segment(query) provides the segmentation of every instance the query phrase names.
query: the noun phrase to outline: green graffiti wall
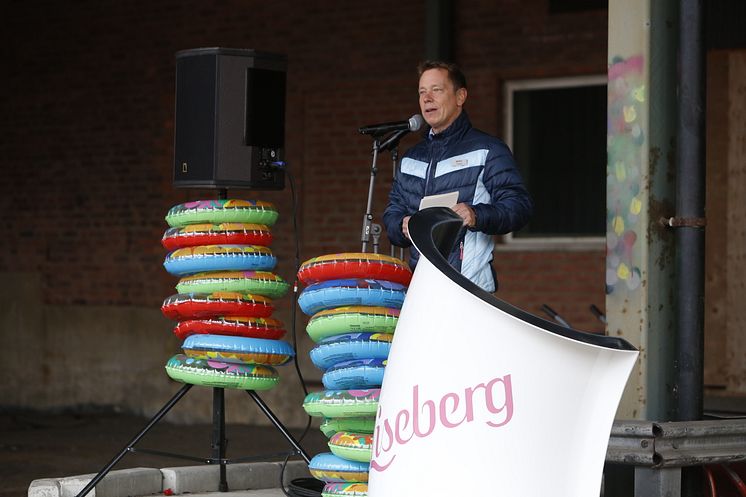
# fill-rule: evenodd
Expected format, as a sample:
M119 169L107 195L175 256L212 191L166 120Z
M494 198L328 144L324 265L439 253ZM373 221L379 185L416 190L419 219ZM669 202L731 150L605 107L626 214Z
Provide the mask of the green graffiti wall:
M608 295L623 289L634 291L640 288L642 280L641 261L638 253L641 231L640 215L643 207L643 147L645 140L641 116L646 96L644 80L644 61L641 55L625 58L613 57L608 71L607 190L607 231L606 288Z

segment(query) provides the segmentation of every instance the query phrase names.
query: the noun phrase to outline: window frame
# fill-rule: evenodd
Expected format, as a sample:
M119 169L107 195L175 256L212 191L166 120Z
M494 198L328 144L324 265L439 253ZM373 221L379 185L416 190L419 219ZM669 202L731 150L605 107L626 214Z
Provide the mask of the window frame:
M607 74L533 79L506 80L504 86L504 102L505 106L504 119L504 141L513 151L513 119L514 105L513 96L515 91L569 88L587 86L608 85L608 78ZM606 236L577 236L537 237L526 238L514 237L512 232L502 236L502 242L496 246L498 250L504 251L547 250L582 251L604 249L606 241Z

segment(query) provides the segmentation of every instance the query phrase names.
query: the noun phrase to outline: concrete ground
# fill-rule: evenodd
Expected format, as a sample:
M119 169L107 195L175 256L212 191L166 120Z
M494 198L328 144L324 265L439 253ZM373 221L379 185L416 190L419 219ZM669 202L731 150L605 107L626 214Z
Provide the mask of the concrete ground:
M19 497L27 495L28 487L33 480L96 473L121 451L146 424L148 419L137 416L113 412L77 413L0 412L0 497ZM161 420L135 447L200 457L210 457L211 425L176 425ZM250 426L229 424L226 428L228 458L264 455L288 451L292 447L273 426ZM197 462L165 457L137 453L126 455L113 469L144 467L157 468L179 466L194 466ZM312 427L300 443L310 456L327 450L325 438L318 429ZM290 430L297 440L303 430ZM276 456L265 460L279 460Z

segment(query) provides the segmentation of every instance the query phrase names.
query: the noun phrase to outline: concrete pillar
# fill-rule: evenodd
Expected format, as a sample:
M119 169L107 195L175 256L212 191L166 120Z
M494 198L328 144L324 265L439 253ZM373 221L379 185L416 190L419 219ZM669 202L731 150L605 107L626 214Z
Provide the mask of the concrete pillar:
M676 57L678 12L675 0L609 0L607 180L607 211L606 308L609 334L623 337L641 349L640 358L626 389L617 418L665 420L672 418L675 349L674 236L658 222L674 215L676 128Z

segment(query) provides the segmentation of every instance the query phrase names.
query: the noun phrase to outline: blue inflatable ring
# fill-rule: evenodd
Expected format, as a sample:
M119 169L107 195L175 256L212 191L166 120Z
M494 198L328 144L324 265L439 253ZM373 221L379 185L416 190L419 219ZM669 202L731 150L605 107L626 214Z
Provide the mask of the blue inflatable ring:
M387 359L354 359L356 360L347 361L336 364L326 371L322 377L322 382L325 388L332 390L370 388L377 388L382 385Z
M171 274L180 276L209 271L271 271L275 266L277 262L276 258L268 247L249 245L203 245L178 249L168 254L164 262L165 269Z
M370 358L375 359L387 359L390 351L393 334L385 333L361 332L359 333L348 333L329 337L320 341L318 345L310 351L310 357L313 364L323 371L338 363L349 360Z
M329 452L318 454L312 458L309 464L309 470L312 476L317 479L327 483L362 482L367 482L370 468L370 464L365 462L350 461L337 456Z
M294 357L294 351L288 343L281 340L274 340L244 337L203 334L197 334L187 337L182 346L184 352L187 356L192 358L244 364L256 364L274 366L285 364Z
M315 283L305 288L301 293L298 299L298 303L302 311L307 315L313 315L320 311L337 307L355 305L387 307L401 309L406 293L406 287L398 283L373 279L338 279Z

